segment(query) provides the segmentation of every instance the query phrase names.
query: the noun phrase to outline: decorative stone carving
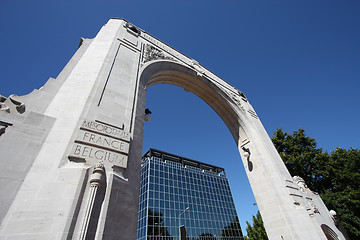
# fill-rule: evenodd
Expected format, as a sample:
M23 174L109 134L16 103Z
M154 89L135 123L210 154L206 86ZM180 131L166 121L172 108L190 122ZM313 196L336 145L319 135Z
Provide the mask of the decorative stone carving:
M7 98L1 95L0 96L0 111L4 111L10 113L10 107L4 102L9 99L10 101L10 103L14 104L16 106L16 110L21 114L25 112L25 104L19 100L15 98L18 96L14 94L12 94ZM6 102L9 103L9 101Z
M1 95L0 96L0 111L4 111L9 113L10 112L10 108L4 103L7 99L7 98Z
M198 77L202 77L205 73L204 69L203 68L196 60L192 59L191 62L191 66L196 70L197 74Z
M300 188L301 191L307 193L313 193L308 187L305 182L304 179L298 176L294 176L293 178L296 183Z
M330 210L329 213L331 217L334 222L335 226L339 227L337 226L339 226L339 219L338 219L336 211L332 210Z
M311 198L306 198L306 200L307 200L310 207L308 210L310 215L315 213L319 213L319 211L317 207Z
M253 169L253 164L251 160L250 159L250 154L251 156L250 149L243 146L242 148L243 152L243 156L247 159L248 166L248 170L251 172Z
M298 176L294 176L293 178L296 183L300 188L300 192L301 191L307 194L307 196L311 196L310 194L318 195L314 192L309 189L304 180L304 179ZM313 215L315 213L319 213L319 211L317 207L313 201L311 197L305 197L305 198L307 201L307 210L309 214L309 215Z
M19 100L16 99L17 95L13 94L9 96L10 101L15 105L16 105L16 108L19 113L21 113L25 112L25 104Z
M4 132L5 134L5 131L7 127L5 126L0 126L0 137Z
M165 59L174 60L172 57L168 56L161 50L149 44L147 44L145 48L143 59L143 63L145 63L149 61L160 59Z
M132 33L137 36L139 36L141 32L140 29L135 26L134 25L127 22L127 23L124 24L124 26L127 30L127 31Z
M225 90L225 91L227 94L236 105L244 112L245 112L245 108L243 106L241 102L241 97L233 92L229 90Z
M4 102L8 99L7 98L1 95L0 96L0 103Z
M0 136L5 133L6 130L8 126L12 126L13 124L6 122L0 121Z
M0 111L4 111L9 113L10 111L10 109L5 103L1 102L0 103Z

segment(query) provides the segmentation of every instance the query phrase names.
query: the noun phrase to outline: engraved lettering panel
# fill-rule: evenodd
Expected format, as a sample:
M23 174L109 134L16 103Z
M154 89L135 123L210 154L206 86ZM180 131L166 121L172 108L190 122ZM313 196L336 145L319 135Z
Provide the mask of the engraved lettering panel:
M127 156L123 154L109 151L99 148L91 146L87 146L82 144L74 144L73 148L69 157L71 160L71 158L87 160L94 160L94 163L100 161L104 161L105 165L107 163L105 162L111 163L117 167L126 168L127 164L128 156Z
M99 161L103 161L105 165L110 164L111 166L115 166L123 168L127 167L128 156L130 144L130 133L123 131L124 126L120 127L109 124L96 120L94 121L84 120L81 125L76 138L72 147L70 155L68 157L70 161L77 162L87 162L94 164Z
M110 137L102 135L92 132L81 130L80 130L77 138L74 143L79 143L87 145L93 146L120 153L124 153L128 154L129 150L129 143L121 140L117 138Z
M111 126L98 122L84 120L82 124L80 129L85 130L86 130L102 134L107 136L119 138L126 141L130 141L130 135L129 133L124 131L119 128Z

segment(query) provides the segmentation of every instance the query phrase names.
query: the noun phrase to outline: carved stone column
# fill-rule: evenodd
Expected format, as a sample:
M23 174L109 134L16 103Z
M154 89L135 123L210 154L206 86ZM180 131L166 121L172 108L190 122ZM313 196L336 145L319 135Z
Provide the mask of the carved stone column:
M100 187L103 181L103 176L105 172L103 162L101 161L96 165L95 164L94 169L90 179L90 191L87 203L86 209L79 239L84 240L86 239L86 237L88 230L90 220L93 210L93 208L97 194L98 190Z

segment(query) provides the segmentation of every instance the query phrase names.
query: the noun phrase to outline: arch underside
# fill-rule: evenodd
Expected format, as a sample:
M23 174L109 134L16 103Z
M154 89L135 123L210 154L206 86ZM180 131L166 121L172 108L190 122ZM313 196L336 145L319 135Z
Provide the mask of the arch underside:
M157 84L169 84L181 87L186 91L194 93L196 95L209 105L219 116L224 122L230 131L237 144L240 137L241 117L235 105L230 103L230 98L226 95L224 91L217 86L210 80L202 76L198 76L196 71L176 63L165 61L159 61L147 65L141 76L141 81L145 88Z

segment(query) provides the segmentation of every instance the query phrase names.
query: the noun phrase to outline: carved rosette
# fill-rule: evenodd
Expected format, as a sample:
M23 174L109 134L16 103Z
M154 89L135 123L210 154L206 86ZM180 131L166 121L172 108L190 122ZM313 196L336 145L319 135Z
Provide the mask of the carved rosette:
M144 63L155 60L160 59L166 59L173 60L175 59L171 57L166 55L163 51L153 46L154 45L147 44L145 47L145 49L142 62Z

